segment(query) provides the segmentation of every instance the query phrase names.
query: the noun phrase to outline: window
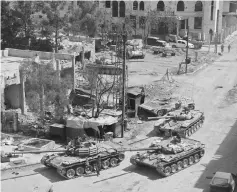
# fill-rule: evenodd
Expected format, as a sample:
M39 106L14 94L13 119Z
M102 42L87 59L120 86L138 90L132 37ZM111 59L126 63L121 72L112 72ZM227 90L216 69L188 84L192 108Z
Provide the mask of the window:
M113 1L112 6L112 17L118 17L118 2L117 1Z
M105 1L105 8L111 8L111 2L109 1Z
M180 23L180 29L185 29L185 20L181 20Z
M132 27L136 29L136 16L132 15L130 15L130 19L132 23Z
M163 1L159 1L157 4L157 11L164 11L165 10L165 6Z
M138 3L139 2L135 1L133 3L133 10L138 10Z
M120 1L120 8L119 13L120 11L120 17L125 17L125 2L124 1Z
M202 29L202 17L195 17L194 20L194 29Z
M213 20L213 16L214 6L214 1L212 1L211 4L211 20Z
M184 2L183 1L179 1L177 5L177 11L184 11Z
M195 11L203 11L203 6L201 1L197 1L195 5Z
M140 17L139 18L139 27L144 29L145 27L145 18L146 17L142 16Z
M140 3L140 10L144 11L144 2L142 0Z

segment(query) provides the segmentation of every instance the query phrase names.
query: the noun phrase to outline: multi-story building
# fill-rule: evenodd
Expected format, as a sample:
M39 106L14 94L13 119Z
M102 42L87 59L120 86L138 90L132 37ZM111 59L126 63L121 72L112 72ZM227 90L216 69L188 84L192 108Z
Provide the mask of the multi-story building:
M123 22L125 17L128 16L135 21L135 26L134 34L144 36L145 30L144 23L142 22L151 10L157 10L160 15L163 16L169 15L177 18L176 31L177 34L182 36L186 34L187 30L187 24L189 27L190 35L198 37L205 40L209 40L209 35L210 31L215 33L218 26L218 33L223 33L223 27L230 27L237 24L237 2L233 1L216 0L214 1L175 1L177 0L169 1L118 1L114 0L112 1L101 1L99 6L105 14L106 21L110 20L113 22ZM158 26L153 26L153 29L157 29L150 32L153 35L162 35L167 32L162 25ZM188 24L186 23L188 18ZM218 9L219 11L219 17L218 14Z

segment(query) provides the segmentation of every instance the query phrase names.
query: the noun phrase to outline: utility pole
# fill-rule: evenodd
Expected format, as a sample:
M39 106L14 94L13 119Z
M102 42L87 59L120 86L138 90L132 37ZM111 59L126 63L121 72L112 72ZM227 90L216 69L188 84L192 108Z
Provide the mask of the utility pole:
M188 18L186 24L187 22L187 39L186 52L186 58L185 62L186 64L185 73L187 73L187 66L189 62L188 61L188 50L189 46L188 48L189 36L189 29Z
M125 29L125 23L123 26L123 35L122 33L123 41L123 71L122 75L123 79L122 84L123 82L122 87L122 124L121 128L122 128L121 132L121 136L122 138L124 137L125 121L125 112L126 98L125 91L126 75L126 45L127 37Z
M215 53L217 53L217 47L218 39L218 35L219 31L218 33L219 23L219 8L217 11L217 16L216 29L215 42Z

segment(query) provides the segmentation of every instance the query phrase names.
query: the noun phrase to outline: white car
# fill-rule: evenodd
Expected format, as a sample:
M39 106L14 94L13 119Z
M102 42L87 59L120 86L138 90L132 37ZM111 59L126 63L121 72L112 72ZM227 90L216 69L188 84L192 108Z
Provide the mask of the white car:
M178 40L177 43L170 43L173 49L174 48L186 48L187 44L187 41L185 40ZM194 48L194 45L192 43L188 43L188 47L190 48Z

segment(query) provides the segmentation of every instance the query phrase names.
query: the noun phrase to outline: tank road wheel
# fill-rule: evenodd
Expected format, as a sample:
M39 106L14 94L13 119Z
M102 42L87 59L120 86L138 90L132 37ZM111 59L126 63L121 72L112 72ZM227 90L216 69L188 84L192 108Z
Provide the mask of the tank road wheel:
M74 177L75 175L75 170L73 169L69 169L66 171L66 175L68 179L70 179Z
M200 157L204 156L204 151L203 149L200 153Z
M177 163L177 167L178 171L182 170L183 168L183 163L184 162L180 161Z
M85 171L83 167L77 167L76 170L76 175L79 176L83 175Z
M114 167L118 165L118 160L116 158L112 158L111 157L110 162L111 167Z
M125 159L125 154L121 153L120 153L118 157L119 160L122 161Z
M190 127L189 132L189 136L191 136L192 135L192 131Z
M194 158L195 157L191 156L189 158L189 165L192 165L194 162Z
M188 167L188 163L189 163L188 159L184 159L183 162L183 166L184 168Z
M168 167L165 167L164 171L164 175L167 176L169 176L171 173L171 167L167 166Z
M164 111L163 109L157 111L157 116L163 116L165 112Z
M85 172L86 174L90 174L93 170L93 167L90 165L89 165L85 167Z
M195 154L194 157L194 161L197 163L200 159L199 154Z
M171 169L172 173L173 173L177 172L177 165L176 164L172 164L171 167Z
M184 131L184 136L187 137L188 137L188 132L186 131Z
M103 169L107 169L109 166L109 160L105 160L103 161L102 162L102 167Z
M195 131L194 128L194 127L195 126L191 126L190 131L192 135Z

